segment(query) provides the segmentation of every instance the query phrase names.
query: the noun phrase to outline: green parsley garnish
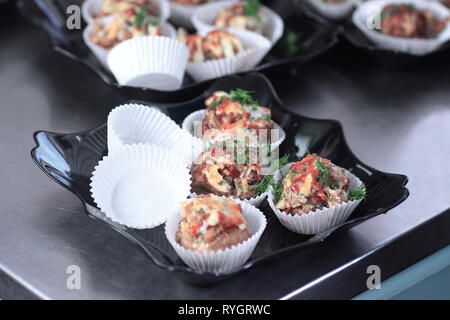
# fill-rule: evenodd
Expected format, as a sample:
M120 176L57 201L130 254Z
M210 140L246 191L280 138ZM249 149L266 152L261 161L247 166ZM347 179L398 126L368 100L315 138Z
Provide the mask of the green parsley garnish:
M352 189L348 191L348 200L351 201L362 199L366 197L366 191L365 184L363 183L356 189Z
M319 169L319 175L318 173L317 177L319 181L319 184L323 186L327 183L331 172L330 171L330 167L326 168L325 167L323 163L317 158L316 160L315 167L318 171Z
M229 99L232 101L237 101L245 105L254 105L258 106L259 104L251 95L252 91L249 91L241 89L236 89L230 91L231 98Z
M269 122L271 121L271 115L270 114L267 114L261 118Z
M286 40L288 48L288 55L291 56L295 55L296 54L300 51L300 46L299 44L300 36L298 33L294 32L290 31L292 32L288 32L286 36Z
M212 102L208 107L209 108L214 108L221 104L225 99L225 97L223 97L218 100Z
M148 14L148 8L146 7L142 7L138 12L135 17L134 22L135 26L139 28L140 29L144 29L150 24L154 26L158 25L158 20L152 17Z
M147 15L147 7L142 7L138 12L135 17L134 21L135 25L139 28L141 28L142 23L144 19Z
M244 7L244 11L246 15L254 17L254 18L260 22L261 22L262 19L261 18L259 15L259 10L261 7L259 0L248 0L245 6Z

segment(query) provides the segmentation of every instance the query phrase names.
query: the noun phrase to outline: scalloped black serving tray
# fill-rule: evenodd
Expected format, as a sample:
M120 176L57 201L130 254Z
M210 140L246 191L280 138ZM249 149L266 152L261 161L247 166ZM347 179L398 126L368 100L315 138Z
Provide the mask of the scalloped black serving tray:
M280 155L289 152L292 161L298 160L308 151L316 153L349 170L356 175L366 184L368 196L357 208L345 223L332 229L314 236L305 236L294 233L283 227L271 212L266 199L261 207L267 218L268 224L255 250L247 262L229 274L220 275L195 271L184 264L179 258L166 239L163 226L145 230L132 229L109 221L97 208L91 197L89 185L92 172L100 159L107 154L107 134L106 125L80 133L66 134L38 131L33 135L37 145L32 151L31 155L36 164L53 180L65 187L78 196L84 205L87 214L102 221L140 247L156 265L180 277L185 281L198 285L208 285L223 281L253 267L294 252L314 246L327 238L331 233L341 231L387 211L398 205L408 197L409 191L405 186L408 179L403 175L381 172L362 163L350 150L344 137L342 127L337 121L313 119L288 111L278 97L268 79L263 74L254 73L243 76L227 76L216 80L208 90L196 98L184 103L174 104L161 109L179 123L191 112L205 107L203 100L217 90L229 90L239 88L253 91L255 97L261 104L271 108L273 118L286 132L287 137L280 147Z
M82 40L82 31L85 25L83 21L82 30L69 31L65 27L66 16L65 9L70 4L81 5L82 0L18 0L18 7L22 14L45 31L50 37L55 50L72 59L79 62L92 70L107 84L116 87L127 97L161 103L173 103L196 97L207 89L214 80L211 80L195 83L186 75L181 88L173 91L165 91L125 86L120 86L110 72L105 70ZM297 66L307 62L329 49L337 43L339 33L342 29L317 15L307 10L301 5L285 0L273 4L273 9L278 12L285 22L285 31L283 36L254 71L264 71L282 66ZM289 52L286 36L289 32L294 32L299 35L300 50L295 55Z
M378 47L365 36L354 24L350 18L342 23L343 31L340 35L348 42L355 47L367 53L374 58L375 61L380 65L384 67L396 69L397 68L405 68L410 67L428 62L446 54L448 54L450 47L450 41L444 44L437 50L429 54L422 56L418 56L402 52L398 52Z

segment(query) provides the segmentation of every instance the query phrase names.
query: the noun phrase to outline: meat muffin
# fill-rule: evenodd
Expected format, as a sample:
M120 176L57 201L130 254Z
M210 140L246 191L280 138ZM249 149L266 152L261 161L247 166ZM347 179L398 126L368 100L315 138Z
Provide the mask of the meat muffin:
M208 150L201 153L193 163L190 171L192 178L191 191L200 194L212 193L223 196L230 196L238 198L242 200L258 196L265 191L260 188L259 185L263 178L259 164L259 158L256 149L247 147L237 144L215 144Z
M270 129L274 129L274 123L271 119L271 113L270 109L259 105L257 101L253 99L250 92L242 89L236 89L229 92L219 91L215 92L205 102L206 107L205 116L202 122L202 138L206 140L221 141L230 139L233 140L245 141L249 140L258 144L258 138L261 129L266 129L267 139L270 139Z
M154 16L158 16L159 10L157 6L153 0L103 0L99 13L99 17L114 15L135 16L141 9L145 7L148 15Z
M435 37L445 26L448 21L448 19L439 20L430 10L423 10L415 9L413 4L402 4L398 5L394 4L395 5L388 5L383 8L381 14L381 27L380 32L389 35L406 38L421 38L426 39Z
M128 16L117 16L108 23L104 25L104 21L99 19L95 20L93 24L93 32L90 38L92 42L108 50L115 46L121 42L139 36L161 36L161 31L158 25L158 19L147 14L144 9L136 14L131 14Z
M317 209L321 209L325 207L334 206L339 203L345 202L349 200L349 172L345 169L334 165L330 160L322 158L316 155L307 154L300 162L292 164L289 170L278 187L279 193L275 207L280 210L292 215L299 215L306 214Z
M188 46L189 56L189 61L194 62L201 62L218 59L231 58L244 51L243 46L239 38L235 35L222 30L214 30L210 32L203 37L198 34L188 34L185 29L179 28L177 34L177 39Z
M217 28L231 28L242 29L257 32L264 35L268 24L268 19L261 9L261 6L258 0L250 0L245 3L243 2L238 2L225 9L218 11L214 23Z
M210 194L197 197L183 202L180 215L182 219L179 224L179 227L175 235L175 241L185 248L191 250L203 253L213 252L226 249L243 242L252 236L248 224L242 214L241 206L230 199Z

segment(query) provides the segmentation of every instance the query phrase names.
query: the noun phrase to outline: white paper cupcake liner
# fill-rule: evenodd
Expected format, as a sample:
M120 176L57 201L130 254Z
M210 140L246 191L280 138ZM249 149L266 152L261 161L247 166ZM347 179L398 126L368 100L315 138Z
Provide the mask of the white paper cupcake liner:
M186 68L191 77L196 81L202 81L219 77L230 74L251 70L261 61L271 48L271 44L269 40L263 36L253 32L243 30L229 29L225 29L239 37L245 50L233 57L229 58L218 59L201 62L188 62ZM207 31L203 31L198 33L203 36L206 35Z
M325 231L343 223L352 213L362 200L362 199L351 201L341 203L331 207L313 211L306 214L292 216L281 211L275 207L273 195L273 189L271 186L268 195L268 202L271 208L282 225L294 232L306 235L313 235ZM293 163L289 163L281 168L274 176L275 183L278 183L287 173ZM362 184L361 180L354 175L350 173L350 182L349 187L352 189L358 188Z
M170 20L178 26L190 29L193 28L193 23L192 25L191 19L195 11L206 4L200 5L186 5L177 3L171 0L168 0L170 8Z
M122 85L150 88L160 90L176 90L181 86L188 58L188 51L185 45L175 39L159 36L146 36L142 37L137 37L123 42L112 48L108 55L107 60L108 65L118 82Z
M179 256L187 265L196 270L205 272L209 272L218 274L229 273L246 262L252 253L262 234L267 224L265 216L260 210L246 202L236 200L232 199L241 205L244 218L248 221L251 237L245 241L239 244L226 249L210 253L202 253L190 250L185 248L176 242L175 235L178 229L181 218L178 213L170 217L166 223L165 229L166 237Z
M94 54L99 62L108 70L110 70L107 63L107 57L110 50L108 50L92 42L90 38L93 33L93 23L89 23L86 27L83 32L83 39L85 43L88 47ZM166 22L162 22L159 24L161 31L162 35L171 38L176 38L176 31L173 26ZM115 16L110 16L101 18L101 22L105 24L110 23Z
M420 56L425 55L438 49L439 47L450 39L450 27L448 23L442 31L435 38L427 39L411 38L413 39L399 37L383 34L377 30L369 29L368 24L371 25L374 23L374 17L381 12L384 6L391 4L413 4L416 9L429 9L440 19L450 16L450 12L445 6L438 2L417 0L379 0L360 4L353 14L353 22L359 30L365 34L371 41L381 48L389 49L395 51L405 52L414 55Z
M201 123L205 116L205 111L203 108L202 110L198 110L188 115L184 120L182 124L182 129L187 131L188 132L189 132L192 137L195 137L194 132L194 127L195 123ZM272 151L276 150L285 139L286 135L283 129L276 123L274 123L274 129L278 129L279 136L277 140L271 143L271 151ZM215 142L213 141L206 141L208 142L204 145L210 145L208 144ZM199 139L198 137L195 138Z
M100 11L102 4L103 0L85 0L81 6L81 10L83 18L87 23L91 23L98 15ZM167 21L170 15L170 6L167 0L154 0L155 3L159 10L159 15L158 17L160 21Z
M188 198L190 187L190 176L188 170L180 158L165 148L153 145L138 144L138 145L125 146L120 150L103 158L96 167L91 178L91 191L94 201L102 212L113 221L132 228L152 228L165 222L169 216L175 214L179 203Z
M192 17L192 22L195 28L200 32L209 31L216 28L214 24L215 19L218 11L226 8L239 1L232 0L234 1L219 1L207 4L196 10ZM283 21L279 15L272 10L265 6L262 6L261 11L267 16L268 20L268 24L267 35L272 45L274 45L281 37L283 33L284 27ZM228 29L233 31L237 29Z
M196 144L200 143L199 139L195 139L183 130L172 120L167 116L155 108L137 104L126 104L114 108L109 114L107 122L107 136L108 150L109 154L115 153L127 145L138 144L151 144L163 147L168 149L181 158L186 165L190 165L198 151L194 153Z
M320 14L325 17L332 20L340 20L345 18L349 16L355 5L355 0L347 0L341 3L327 3L321 0L306 0L307 3Z

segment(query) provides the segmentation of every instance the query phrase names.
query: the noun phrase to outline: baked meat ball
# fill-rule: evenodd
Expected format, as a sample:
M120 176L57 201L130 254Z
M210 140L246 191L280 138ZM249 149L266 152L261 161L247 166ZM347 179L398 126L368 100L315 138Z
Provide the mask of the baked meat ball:
M190 171L192 178L191 191L197 194L213 193L218 195L235 197L243 200L258 196L260 192L258 185L263 178L256 148L248 148L235 144L215 144L208 150L201 153L193 163Z
M175 240L182 246L187 249L204 253L214 252L225 249L243 242L252 236L248 224L242 214L241 206L230 199L210 194L197 197L186 201L182 203L181 218L180 224L175 236Z

